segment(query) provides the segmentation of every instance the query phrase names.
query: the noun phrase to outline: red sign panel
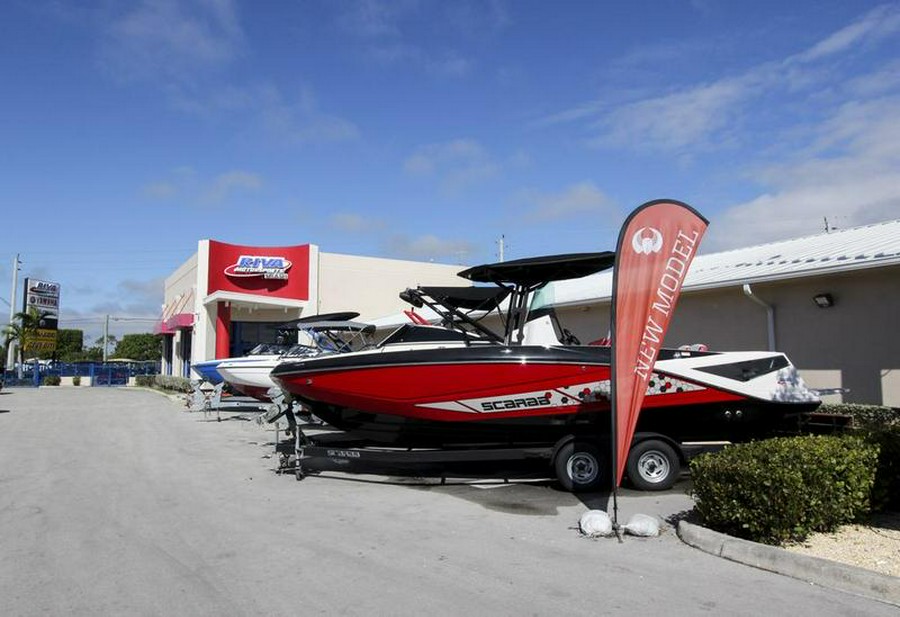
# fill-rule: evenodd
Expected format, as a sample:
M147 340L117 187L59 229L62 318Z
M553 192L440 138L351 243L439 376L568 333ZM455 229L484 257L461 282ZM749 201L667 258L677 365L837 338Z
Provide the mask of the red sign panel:
M220 291L234 292L288 299L309 300L309 245L303 245L284 247L256 247L235 245L209 240L209 266L207 295Z

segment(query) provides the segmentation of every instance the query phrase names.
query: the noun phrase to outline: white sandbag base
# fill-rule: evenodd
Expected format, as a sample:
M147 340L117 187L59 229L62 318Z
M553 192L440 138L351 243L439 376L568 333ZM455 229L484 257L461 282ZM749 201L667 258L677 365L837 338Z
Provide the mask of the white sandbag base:
M604 510L590 510L582 515L578 527L580 532L587 537L610 537L616 534L611 518ZM658 520L651 516L640 514L635 514L620 529L628 534L640 537L657 537L660 532L660 525Z

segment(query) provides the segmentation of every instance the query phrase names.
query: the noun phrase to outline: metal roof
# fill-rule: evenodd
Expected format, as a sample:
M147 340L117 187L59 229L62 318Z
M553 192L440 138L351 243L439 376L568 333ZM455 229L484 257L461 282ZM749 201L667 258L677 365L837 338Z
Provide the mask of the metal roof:
M683 291L710 289L752 283L816 276L869 268L900 265L900 220L890 221L721 252L697 255L693 261L685 280ZM610 299L612 288L612 271L573 280L553 282L553 305L560 306Z

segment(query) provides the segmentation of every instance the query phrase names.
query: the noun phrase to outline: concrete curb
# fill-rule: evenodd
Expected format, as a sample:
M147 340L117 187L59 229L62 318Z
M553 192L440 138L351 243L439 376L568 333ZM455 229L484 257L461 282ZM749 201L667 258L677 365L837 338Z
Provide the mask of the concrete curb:
M793 553L779 547L770 546L732 537L685 521L680 521L676 533L683 542L702 551L743 564L802 580L825 587L832 588L895 605L900 606L900 578L890 576L816 557Z

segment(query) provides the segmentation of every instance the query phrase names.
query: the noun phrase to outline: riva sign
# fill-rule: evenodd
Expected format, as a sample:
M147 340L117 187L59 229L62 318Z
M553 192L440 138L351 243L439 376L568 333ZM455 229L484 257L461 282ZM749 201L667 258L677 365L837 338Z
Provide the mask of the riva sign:
M232 277L261 277L267 279L288 280L288 271L293 263L282 256L240 255L236 263L230 265L223 270L226 275Z
M250 294L259 298L246 299L251 302L265 298L279 298L292 301L309 299L310 267L310 245L282 246L253 246L229 244L208 239L208 263L206 296L219 291L227 293ZM203 263L203 245L201 241L198 263Z

